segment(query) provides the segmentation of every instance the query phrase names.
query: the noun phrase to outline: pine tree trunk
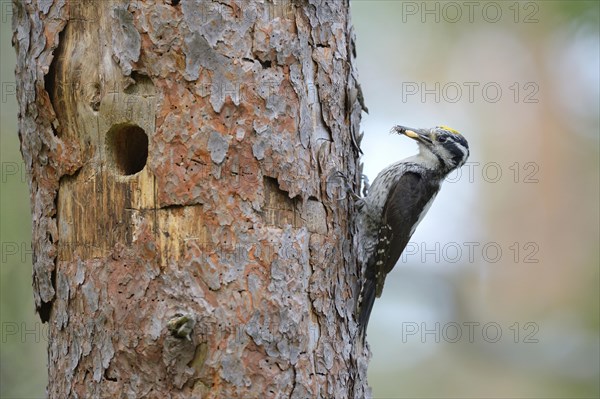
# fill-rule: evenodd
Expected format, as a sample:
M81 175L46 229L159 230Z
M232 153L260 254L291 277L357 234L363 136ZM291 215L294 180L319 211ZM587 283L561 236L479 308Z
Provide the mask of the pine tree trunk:
M366 380L367 350L358 342L354 311L358 284L351 202L333 175L339 171L356 178L358 154L354 138L360 119L353 59L353 41L347 2L306 0L152 1L47 1L14 1L14 44L16 48L21 150L29 172L33 219L34 297L41 319L49 322L49 398L167 398L362 398L369 395Z

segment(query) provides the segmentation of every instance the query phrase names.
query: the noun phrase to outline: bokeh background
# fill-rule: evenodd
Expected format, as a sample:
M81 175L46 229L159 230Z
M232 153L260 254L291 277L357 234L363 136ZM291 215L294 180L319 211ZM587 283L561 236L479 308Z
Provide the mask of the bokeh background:
M461 171L451 174L425 220L419 226L401 260L387 280L383 297L376 302L367 334L373 353L368 376L375 398L596 398L600 396L600 175L599 95L600 91L600 3L596 1L480 1L464 2L351 0L351 8L357 38L358 68L365 99L370 112L362 121L365 173L373 180L382 167L417 151L413 141L387 133L394 124L418 127L446 124L462 132L471 145L471 159ZM35 316L31 290L30 216L27 183L18 148L14 86L14 51L11 47L10 1L1 1L0 71L2 100L0 104L1 176L0 204L1 282L0 398L43 398L46 381L46 329Z

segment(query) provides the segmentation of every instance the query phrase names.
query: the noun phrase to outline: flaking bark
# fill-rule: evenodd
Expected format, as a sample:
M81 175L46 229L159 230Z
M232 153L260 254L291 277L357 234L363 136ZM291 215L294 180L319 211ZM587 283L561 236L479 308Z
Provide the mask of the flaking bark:
M340 171L352 178L359 172L356 142L361 110L353 65L353 39L346 1L157 1L14 1L13 11L14 41L16 49L21 150L29 173L33 223L33 275L35 303L42 320L50 322L48 397L251 398L362 398L369 395L366 383L368 352L359 345L354 317L358 273L353 241L352 204L333 174Z

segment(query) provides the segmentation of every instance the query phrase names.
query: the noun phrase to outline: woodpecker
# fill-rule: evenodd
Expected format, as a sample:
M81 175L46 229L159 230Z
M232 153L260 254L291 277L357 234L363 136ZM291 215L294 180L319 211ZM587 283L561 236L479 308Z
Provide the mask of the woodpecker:
M452 171L462 166L469 156L468 144L465 138L455 130L445 126L439 126L429 129L415 129L396 125L391 132L401 134L417 141L419 149L418 154L395 163L382 170L371 184L366 196L358 200L357 207L359 214L359 255L364 277L357 305L359 331L364 340L371 311L376 297L381 296L386 276L392 270L417 227L429 209L437 194L445 177Z

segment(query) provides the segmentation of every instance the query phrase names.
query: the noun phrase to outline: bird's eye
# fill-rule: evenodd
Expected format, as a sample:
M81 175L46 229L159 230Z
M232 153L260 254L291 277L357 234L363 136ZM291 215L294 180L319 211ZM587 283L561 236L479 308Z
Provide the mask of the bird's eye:
M444 136L440 136L439 138L438 136L438 142L441 142L442 143L446 141L448 139Z

